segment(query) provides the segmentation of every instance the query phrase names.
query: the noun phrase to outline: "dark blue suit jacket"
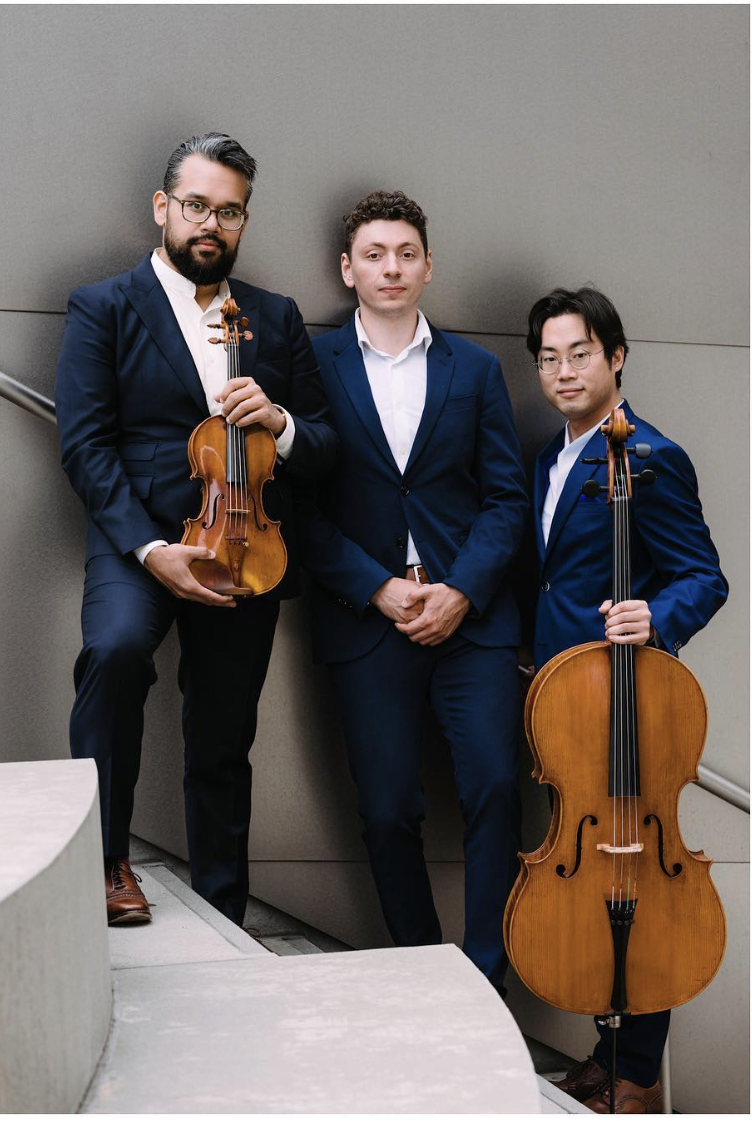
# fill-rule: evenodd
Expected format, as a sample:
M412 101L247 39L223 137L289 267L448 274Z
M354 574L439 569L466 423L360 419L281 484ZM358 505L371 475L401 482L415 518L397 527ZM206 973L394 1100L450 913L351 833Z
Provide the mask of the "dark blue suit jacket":
M184 518L196 516L201 506L201 483L191 480L186 446L192 430L210 414L195 364L148 255L133 271L72 292L69 302L65 336L57 370L56 399L63 466L88 512L87 558L102 554L128 554L135 548L159 537L173 543L182 539ZM264 504L270 518L281 519L291 562L284 580L270 595L277 599L297 592L291 492L296 478L309 478L330 468L336 454L336 434L327 422L326 403L314 356L297 307L292 300L232 279L232 295L249 321L254 340L240 346L241 375L254 377L274 403L284 406L295 419L295 438L290 458L276 467L274 481L265 488Z
M433 342L428 350L426 402L405 473L400 472L389 448L370 389L352 318L346 325L313 341L340 444L338 464L321 486L317 503L309 502L300 510L302 560L313 576L314 652L317 661L337 662L355 659L374 647L392 622L369 604L370 597L389 577L405 575L407 540L410 531L430 580L456 586L470 599L472 607L459 633L482 646L515 645L518 641L518 612L505 578L523 532L527 503L521 456L511 408L498 359L471 342L431 328Z
M719 566L719 558L702 515L694 469L684 450L634 414L626 402L622 405L629 423L637 427L628 444L646 442L653 448L649 461L631 459L633 474L648 465L658 476L653 485L636 486L633 504L632 571L632 597L648 601L652 614L652 622L666 649L676 654L725 602L728 586ZM582 484L590 477L607 484L607 467L582 464L582 457L606 457L607 439L597 431L570 472L556 508L547 546L542 542L541 515L548 484L549 470L563 446L564 429L542 451L536 460L534 486L534 518L540 564L540 578L535 635L535 665L539 668L560 651L582 643L604 639L604 622L597 609L603 601L612 597L612 550L613 516L605 494L589 499L581 493Z

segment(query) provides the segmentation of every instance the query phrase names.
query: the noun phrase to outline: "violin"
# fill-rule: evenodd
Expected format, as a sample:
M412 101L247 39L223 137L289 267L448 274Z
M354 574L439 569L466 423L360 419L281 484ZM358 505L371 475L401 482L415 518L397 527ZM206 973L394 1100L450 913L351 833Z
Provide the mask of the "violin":
M270 431L258 424L241 427L228 423L223 416L212 416L200 423L189 437L188 452L192 479L201 479L203 486L203 506L197 518L185 520L182 544L209 548L216 554L213 560L196 560L191 565L191 571L200 584L216 593L235 596L259 595L272 589L281 581L287 567L287 553L278 522L268 518L263 508L262 491L264 483L272 479L276 456L276 443ZM223 330L222 338L210 338L212 344L224 344L227 352L228 380L240 376L240 340L251 340L247 319L240 316L240 308L230 296L223 304L221 324L208 325Z
M685 784L699 780L697 768L705 740L708 713L703 692L694 674L667 651L641 646L591 642L559 653L540 670L530 687L525 710L525 727L534 762L533 777L553 788L553 817L547 837L536 851L520 855L521 870L506 907L503 932L510 961L521 980L535 995L563 1010L609 1017L614 1028L621 1013L644 1014L670 1009L691 1000L709 984L723 960L726 940L725 914L709 873L712 862L701 850L692 853L683 843L678 822L678 799ZM608 463L608 487L589 479L583 489L589 496L606 489L614 517L613 604L631 599L630 540L632 489L629 454L650 455L649 446L626 449L626 440L635 430L617 408L602 429L608 440L608 458L587 462ZM635 477L645 483L652 472Z

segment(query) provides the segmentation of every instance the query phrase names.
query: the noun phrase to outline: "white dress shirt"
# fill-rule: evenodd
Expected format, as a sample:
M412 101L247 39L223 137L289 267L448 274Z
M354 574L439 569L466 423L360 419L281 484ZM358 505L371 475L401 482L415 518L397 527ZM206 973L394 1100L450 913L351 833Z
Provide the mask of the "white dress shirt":
M427 383L427 352L432 342L430 327L423 313L419 311L416 332L410 344L396 357L375 348L370 342L361 321L359 308L355 314L355 328L372 394L388 444L400 471L404 473L424 409ZM420 558L409 530L406 561L407 566L420 564Z
M541 522L544 540L547 545L551 527L557 504L569 474L590 439L608 419L609 414L585 433L572 441L570 437L569 422L565 428L564 446L549 471L549 486L545 499L541 517ZM620 402L617 408L624 403Z
M221 282L216 295L206 310L202 310L195 298L197 286L161 260L158 249L153 251L151 263L157 277L164 290L195 364L205 394L209 415L220 415L223 404L214 400L216 394L220 393L228 378L227 353L224 346L210 343L209 338L218 336L219 330L208 325L220 323L222 306L231 293L227 278ZM276 440L278 457L285 460L291 452L295 432L293 418L283 410L287 419L286 427ZM141 564L155 545L168 544L162 540L155 540L133 550Z

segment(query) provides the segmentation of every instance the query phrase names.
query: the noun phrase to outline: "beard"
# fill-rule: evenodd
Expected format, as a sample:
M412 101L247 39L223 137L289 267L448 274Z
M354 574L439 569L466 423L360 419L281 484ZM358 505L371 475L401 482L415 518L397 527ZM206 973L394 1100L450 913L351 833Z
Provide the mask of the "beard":
M164 232L164 248L174 267L188 280L198 287L216 285L226 278L231 272L236 260L239 242L230 250L218 235L211 234L198 235L179 243L173 238L168 223ZM194 247L200 241L212 241L219 249L219 254L204 258L202 252Z

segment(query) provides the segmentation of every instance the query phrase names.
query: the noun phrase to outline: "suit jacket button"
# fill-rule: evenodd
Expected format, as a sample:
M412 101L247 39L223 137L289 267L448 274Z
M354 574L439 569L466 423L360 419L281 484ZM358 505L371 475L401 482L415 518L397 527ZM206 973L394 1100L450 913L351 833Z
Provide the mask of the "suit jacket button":
M678 651L682 646L682 642L677 640L673 645L675 652L679 652Z
M403 485L400 489L400 493L404 496L406 496L410 494L410 492L409 488Z
M548 581L546 581L541 584L540 589L541 587L541 591L546 592L550 590L550 585Z
M401 549L406 547L406 539L400 536L395 539L395 545Z

